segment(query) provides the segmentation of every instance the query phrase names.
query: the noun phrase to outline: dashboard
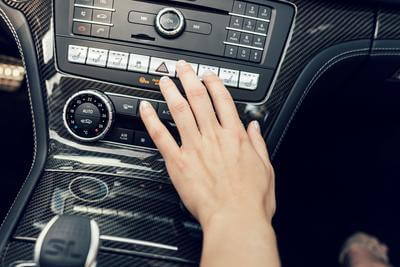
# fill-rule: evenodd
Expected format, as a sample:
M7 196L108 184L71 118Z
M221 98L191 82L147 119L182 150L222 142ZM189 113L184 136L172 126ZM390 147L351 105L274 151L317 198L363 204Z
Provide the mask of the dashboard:
M26 68L29 88L35 136L35 151L32 169L14 205L0 230L0 249L3 253L3 266L32 266L32 258L34 245L41 230L56 215L69 214L92 217L99 224L102 242L98 258L98 266L197 266L200 260L202 237L201 227L183 206L170 181L162 158L149 137L138 114L139 101L147 100L154 106L163 122L179 143L179 135L158 86L159 80L164 75L171 77L182 91L174 66L179 59L190 62L199 79L209 69L218 75L232 94L244 125L253 120L259 120L273 159L294 116L314 84L329 70L347 64L361 65L369 58L377 58L400 52L398 47L400 20L391 8L346 1L295 0L291 1L267 0L222 0L218 1L204 0L28 0L22 1L0 0L0 17L12 32Z

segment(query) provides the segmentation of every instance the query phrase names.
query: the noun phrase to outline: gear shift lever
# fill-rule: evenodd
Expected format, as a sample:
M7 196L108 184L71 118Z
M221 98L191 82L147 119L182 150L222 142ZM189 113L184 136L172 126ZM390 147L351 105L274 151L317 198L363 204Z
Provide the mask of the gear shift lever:
M47 224L38 237L35 247L34 254L34 260L37 265L41 267L96 267L96 259L99 247L100 239L99 227L95 221L89 218L80 216L56 216Z

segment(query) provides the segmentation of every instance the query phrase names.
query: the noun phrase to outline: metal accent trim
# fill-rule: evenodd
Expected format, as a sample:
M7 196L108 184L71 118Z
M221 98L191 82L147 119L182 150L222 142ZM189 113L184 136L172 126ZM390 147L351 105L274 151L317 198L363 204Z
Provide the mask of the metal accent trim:
M229 12L229 15L234 16L246 18L251 19L258 20L256 21L270 22L270 20L260 18L256 17L247 16L247 15L238 14L231 12Z
M242 44L238 44L224 41L224 44L229 45L241 47L252 49L261 51L265 51L264 50L263 48L259 48L245 45Z
M117 10L115 9L106 8L102 7L92 6L80 4L74 4L75 7L78 7L87 8L101 10L114 12Z
M95 24L107 26L114 26L114 24L99 22L91 21L87 20L77 19L74 18L73 21L76 22L80 22L84 23Z
M177 251L179 250L178 247L157 243L146 241L132 239L126 238L117 237L105 235L101 235L100 238L102 240L106 241L110 241L129 244L139 245L157 248L170 250Z
M252 34L261 36L266 37L267 37L267 34L260 33L251 31L244 30L242 29L238 29L230 27L226 27L227 30L231 30L240 32Z

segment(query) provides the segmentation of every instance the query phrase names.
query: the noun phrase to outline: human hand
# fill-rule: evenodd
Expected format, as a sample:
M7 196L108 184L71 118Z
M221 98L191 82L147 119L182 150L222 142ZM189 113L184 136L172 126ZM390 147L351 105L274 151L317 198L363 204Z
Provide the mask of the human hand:
M204 75L204 84L199 80L189 64L180 60L177 65L177 73L183 85L188 101L181 94L171 79L164 77L160 80L160 87L180 134L182 143L180 147L159 119L156 112L148 102L142 101L140 108L141 117L151 137L165 160L168 172L174 185L187 208L199 221L204 228L218 217L236 218L238 216L245 216L249 218L259 219L270 224L276 208L274 172L268 156L267 148L260 131L260 125L256 122L252 122L246 131L240 119L232 98L229 92L217 76L211 72Z

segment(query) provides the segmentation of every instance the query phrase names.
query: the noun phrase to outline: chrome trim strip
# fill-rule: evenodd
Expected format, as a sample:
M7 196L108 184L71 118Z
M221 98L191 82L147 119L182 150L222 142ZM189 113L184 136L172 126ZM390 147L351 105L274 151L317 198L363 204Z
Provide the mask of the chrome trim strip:
M91 21L79 19L75 19L74 17L73 21L76 22L80 22L84 23L95 24L107 26L114 26L113 24L100 22Z
M251 31L244 30L242 29L238 29L230 27L226 27L227 30L231 30L240 32L252 34L261 36L266 37L267 37L267 34L259 33Z
M252 19L259 21L270 22L270 20L260 18L256 17L253 17L245 15L233 13L234 12L229 12L229 15L234 16L241 17L245 18Z
M110 241L122 243L137 245L152 247L156 248L165 249L169 250L178 251L178 247L174 246L166 245L152 242L146 241L137 240L133 239L117 237L105 235L101 235L100 238L101 240L106 241Z
M75 7L78 7L87 8L101 10L115 12L116 10L117 9L113 9L101 7L92 6L80 4L74 4Z
M259 48L245 45L241 44L238 44L224 41L224 44L229 45L231 45L241 47L253 49L261 51L265 51L264 50L263 48Z
M90 221L91 231L91 238L89 251L87 257L85 264L85 267L94 267L98 264L96 264L98 251L100 246L100 241L99 236L100 238L100 232L98 224L93 219Z

